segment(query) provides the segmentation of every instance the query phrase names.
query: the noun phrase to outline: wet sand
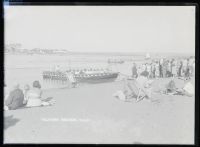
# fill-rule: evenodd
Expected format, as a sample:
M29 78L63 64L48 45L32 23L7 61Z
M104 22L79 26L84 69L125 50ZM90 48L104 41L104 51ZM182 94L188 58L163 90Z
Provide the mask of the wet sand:
M90 85L84 85L76 88L68 89L54 89L44 91L44 97L53 97L56 101L55 105L51 106L20 109L12 111L5 111L5 120L4 143L93 143L132 144L194 144L194 97L162 95L164 94L154 93L153 96L155 102L151 102L148 100L144 100L137 103L135 101L131 102L124 102L112 97L112 94L123 88L123 84L122 80L117 82L96 84ZM158 79L153 84L153 91L163 89L165 84L170 81L168 79ZM176 80L176 84L179 88L184 82L180 80Z

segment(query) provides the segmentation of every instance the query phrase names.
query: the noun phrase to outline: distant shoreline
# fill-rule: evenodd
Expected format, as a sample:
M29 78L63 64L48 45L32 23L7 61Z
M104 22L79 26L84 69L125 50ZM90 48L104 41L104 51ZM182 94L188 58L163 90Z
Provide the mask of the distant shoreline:
M32 56L36 55L53 56L59 56L76 55L90 55L107 56L139 56L144 57L146 53L142 52L136 53L130 52L132 53L118 52L106 52L108 53L104 52L69 52L67 53L63 53L65 54L59 53L50 54L36 53L4 53L4 55L28 55L26 56L30 55ZM164 56L167 57L175 56L182 57L195 56L195 54L189 53L153 53L149 52L152 57Z

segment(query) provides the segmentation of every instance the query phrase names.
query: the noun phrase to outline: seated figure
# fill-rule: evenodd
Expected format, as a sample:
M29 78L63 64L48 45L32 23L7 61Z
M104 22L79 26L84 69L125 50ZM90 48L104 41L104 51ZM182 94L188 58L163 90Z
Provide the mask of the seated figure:
M175 84L173 80L168 83L166 88L167 88L165 92L167 94L177 95L181 95L190 96L188 97L194 96L195 92L195 90L193 84L191 83L191 79L186 78L185 80L184 78L184 86L181 88L176 88Z
M27 101L26 106L29 107L44 106L51 105L54 103L50 102L47 102L43 100L42 99L42 93L41 86L39 82L40 81L34 81L33 84L33 88L29 90L26 97Z
M145 76L141 75L140 76L136 78L138 79L130 80L132 81L125 80L124 89L123 91L119 91L113 95L113 96L125 101L130 101L130 99L135 98L137 102L143 99L143 98L147 98L151 99L151 85L153 81L151 80L147 80L149 79Z
M178 88L174 94L177 95L183 95L191 97L194 96L195 92L194 86L193 85L190 80L191 79L187 79L185 82L184 86L182 87L184 88L179 89Z
M9 94L5 101L5 110L14 110L19 108L23 106L24 96L23 91L19 88L19 84L15 84L13 87L13 88Z

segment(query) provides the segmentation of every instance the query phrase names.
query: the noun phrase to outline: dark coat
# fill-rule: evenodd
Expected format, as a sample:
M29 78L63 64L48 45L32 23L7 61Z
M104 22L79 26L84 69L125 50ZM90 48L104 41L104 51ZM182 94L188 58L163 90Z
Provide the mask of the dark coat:
M9 106L7 107L11 110L14 110L22 106L23 106L24 96L23 91L20 89L16 89L12 91L11 91L8 97L5 102L6 106Z

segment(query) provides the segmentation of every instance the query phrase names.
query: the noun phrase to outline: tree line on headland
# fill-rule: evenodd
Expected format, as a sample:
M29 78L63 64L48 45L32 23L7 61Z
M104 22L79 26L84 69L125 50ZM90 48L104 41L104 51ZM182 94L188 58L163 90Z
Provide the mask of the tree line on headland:
M43 49L39 48L27 49L23 48L21 44L19 43L14 43L12 44L6 44L4 48L4 53L17 54L65 54L69 53L69 51L62 49Z

